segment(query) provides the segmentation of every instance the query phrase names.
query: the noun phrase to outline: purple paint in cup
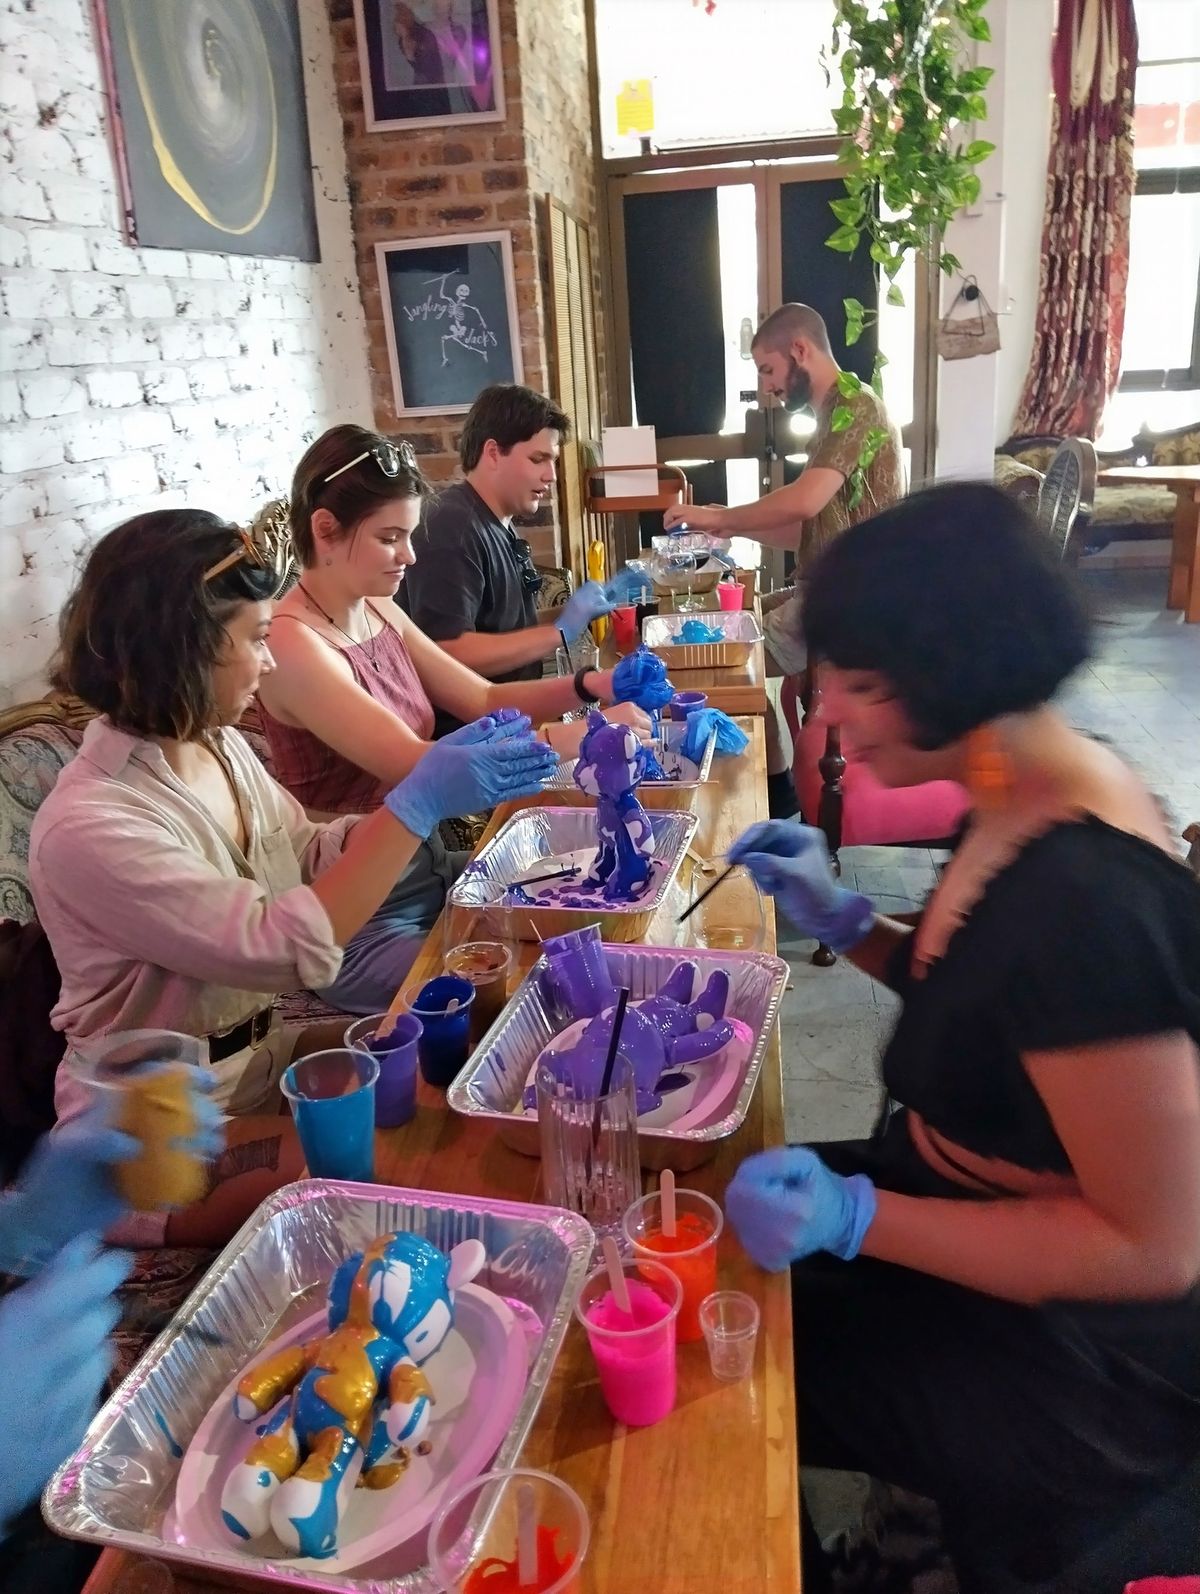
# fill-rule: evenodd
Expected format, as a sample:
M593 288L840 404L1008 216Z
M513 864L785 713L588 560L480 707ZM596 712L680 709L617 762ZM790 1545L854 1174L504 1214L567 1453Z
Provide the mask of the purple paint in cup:
M365 1051L377 1059L380 1068L375 1090L377 1126L383 1128L400 1127L415 1117L417 1102L418 1041L423 1029L422 1022L410 1013L403 1013L389 1019L389 1015L379 1014L357 1020L345 1031L344 1044L352 1050Z
M698 691L677 691L671 699L668 710L671 719L675 721L685 721L692 714L708 706L707 693Z

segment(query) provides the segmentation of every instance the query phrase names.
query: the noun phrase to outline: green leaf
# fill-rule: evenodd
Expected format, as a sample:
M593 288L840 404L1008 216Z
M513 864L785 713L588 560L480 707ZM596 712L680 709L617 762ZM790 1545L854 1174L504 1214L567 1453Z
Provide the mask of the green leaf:
M854 226L858 224L864 215L865 205L862 198L844 198L830 202L830 209L840 223Z
M942 253L939 263L940 268L944 273L949 274L956 270L961 270L961 262L958 257L950 253Z
M843 299L843 308L847 319L861 321L866 313L865 305L856 298L848 297Z
M845 405L839 405L834 408L831 418L830 425L832 432L839 433L849 428L853 423L854 418L853 411Z
M857 466L850 476L850 492L847 506L852 510L857 508L863 499L865 492L865 477L861 468Z
M851 398L856 396L862 391L862 384L857 375L849 371L840 371L836 383L839 394L844 397Z
M964 153L962 158L972 165L979 164L994 152L996 146L992 143L985 140L976 140L969 145Z
M969 38L983 42L989 42L991 38L990 28L985 18L981 16L969 16L963 19L963 30Z
M964 207L973 205L978 201L981 191L981 180L974 174L964 179L961 186L961 190L963 197Z
M898 307L902 307L905 301L902 290L894 283L888 289L886 297L886 302L890 305Z
M849 254L854 252L858 246L860 235L858 230L845 225L838 228L826 241L827 246L836 251Z

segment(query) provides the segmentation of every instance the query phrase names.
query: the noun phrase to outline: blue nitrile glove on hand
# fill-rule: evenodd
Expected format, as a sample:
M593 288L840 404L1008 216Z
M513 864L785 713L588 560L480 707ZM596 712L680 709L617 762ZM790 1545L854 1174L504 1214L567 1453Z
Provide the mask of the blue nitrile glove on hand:
M0 1300L0 1364L6 1375L0 1387L0 1431L4 1434L5 1462L0 1471L0 1539L5 1536L16 1514L36 1497L56 1467L75 1450L96 1410L112 1362L108 1339L121 1314L113 1293L129 1274L131 1258L122 1252L98 1253L96 1239L83 1235L67 1244L33 1281L20 1286Z
M877 1210L875 1184L863 1173L847 1177L834 1173L812 1150L803 1146L782 1146L751 1156L741 1164L725 1193L724 1209L744 1249L759 1266L774 1272L822 1250L847 1261L856 1257Z
M609 598L604 588L596 581L590 580L585 582L571 594L558 614L556 624L568 644L574 643L593 620L607 615L615 605Z
M744 751L748 744L749 738L729 715L715 708L704 708L688 715L684 735L679 746L683 756L699 764L710 736L716 731L715 753L719 755L736 755Z
M832 870L827 842L821 830L789 820L771 820L753 825L728 849L727 858L746 867L761 891L775 898L795 927L841 954L848 951L867 935L874 922L874 910L870 899L839 884Z
M624 566L602 587L610 609L640 602L651 592L651 584L644 572Z
M106 1117L116 1103L106 1098L63 1128L41 1138L22 1169L15 1185L0 1198L0 1271L27 1276L41 1266L67 1242L84 1231L103 1233L129 1209L114 1179L113 1166L140 1154L139 1140L109 1125ZM176 1147L205 1161L213 1160L224 1146L224 1115L207 1094L215 1088L215 1077L194 1067L188 1070L194 1131L173 1141ZM143 1075L171 1065L149 1061L132 1072Z
M665 666L658 656L643 645L621 659L612 671L613 702L630 702L647 713L653 714L665 707L674 694L674 689L668 679Z
M440 738L440 745L465 746L493 744L530 733L532 721L529 716L514 708L501 708L464 725Z
M444 818L490 809L501 802L539 793L560 760L549 746L526 733L495 741L479 741L465 745L447 736L428 749L408 776L390 791L384 799L386 808L413 834L424 840Z

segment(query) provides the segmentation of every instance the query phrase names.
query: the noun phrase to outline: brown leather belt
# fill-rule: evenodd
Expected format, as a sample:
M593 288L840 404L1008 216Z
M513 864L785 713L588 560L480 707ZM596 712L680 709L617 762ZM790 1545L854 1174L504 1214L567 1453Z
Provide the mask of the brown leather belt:
M266 1007L226 1031L208 1036L209 1061L214 1064L250 1046L258 1046L265 1040L271 1029L273 1008Z

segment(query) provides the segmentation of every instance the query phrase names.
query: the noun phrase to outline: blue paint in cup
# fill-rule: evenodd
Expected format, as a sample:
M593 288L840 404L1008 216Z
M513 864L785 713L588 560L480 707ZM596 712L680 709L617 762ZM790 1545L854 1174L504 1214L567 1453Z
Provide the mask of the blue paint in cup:
M344 1042L349 1049L367 1051L378 1060L379 1072L375 1087L375 1123L378 1128L394 1128L408 1123L416 1114L417 1049L423 1026L410 1012L391 1018L383 1013L358 1020L346 1028Z
M372 1182L374 1177L375 1090L380 1062L367 1052L340 1048L313 1054L292 1064L285 1072L280 1085L291 1108L310 1175L319 1178Z
M421 1073L427 1083L434 1088L445 1089L452 1083L469 1056L471 1006L475 997L475 987L470 981L458 975L443 974L406 990L403 1000L408 1010L422 1024L422 1032L416 1044Z

